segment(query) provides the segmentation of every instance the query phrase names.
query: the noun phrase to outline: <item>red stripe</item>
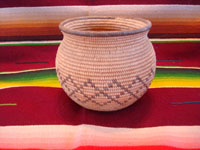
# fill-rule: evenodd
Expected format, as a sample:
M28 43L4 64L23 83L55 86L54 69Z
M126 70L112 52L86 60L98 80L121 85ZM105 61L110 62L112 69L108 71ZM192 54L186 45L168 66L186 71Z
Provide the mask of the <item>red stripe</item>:
M200 149L186 149L178 148L167 146L122 146L124 147L120 146L116 146L110 147L112 146L107 147L99 146L81 146L72 150L200 150ZM44 150L42 149L22 149L25 150ZM1 150L14 150L12 149L0 149ZM51 150L55 150L57 149L53 149Z
M58 45L42 45L38 46L2 46L1 48L0 63L3 65L0 65L0 72L3 71L21 70L30 69L36 69L43 68L54 67L55 65L55 60L56 54L58 47ZM26 64L15 64L19 62L47 62L49 63L44 63Z
M153 44L156 54L157 59L162 60L170 59L175 61L173 61L157 61L157 65L160 66L176 66L195 67L200 67L200 55L199 51L200 43L153 43ZM174 60L178 60L176 61Z
M38 45L36 46L1 46L0 64L0 72L5 71L12 71L30 69L54 67L55 65L55 60L56 54L58 47L58 45ZM199 63L200 58L199 51L200 43L153 43L156 53L157 59L161 60L165 60L169 59L169 61L159 61L158 60L157 65L166 66L179 66L196 67L200 67L200 61ZM18 62L49 62L47 63L25 64L15 64Z
M195 104L173 105L169 103L173 102L194 101L198 101L200 98L200 88L171 88L155 89L151 89L139 100L133 105L127 108L120 111L112 112L101 112L91 111L83 108L78 105L71 100L67 96L62 89L56 88L23 87L17 88L2 89L0 93L0 97L1 103L17 103L17 106L0 106L0 125L25 125L48 124L65 124L69 125L88 124L105 126L112 127L136 127L134 128L143 127L161 126L168 125L200 125L200 104Z
M47 35L43 34L45 35L29 36L23 36L25 35L17 36L0 36L0 41L28 41L32 41L49 40L60 40L62 39L62 35L61 34L53 35ZM154 33L150 31L151 32L147 35L151 38L198 38L200 37L200 33L167 33L167 30L166 33ZM155 30L157 30L156 27L155 28L154 26Z
M186 149L178 148L167 146L121 146L117 147L117 146L110 147L94 146L83 146L79 147L73 150L200 150L198 149Z
M163 31L165 30L161 31L161 32L165 32L164 33L153 33L151 29L150 32L148 35L150 38L199 38L200 36L200 32L199 34L197 30L197 33L169 33L168 31L164 31L166 32ZM154 27L154 31L157 31L155 30L159 31L157 27L155 26L153 26L152 30ZM7 41L12 41L10 40L12 39L8 39L11 38L13 37L10 37L9 36ZM2 38L0 36L0 40L2 39L2 41L4 40L2 36ZM177 28L177 29L179 28L174 26L173 28ZM184 27L181 28L184 29Z
M39 41L44 40L42 41L49 40L62 40L62 36L63 38L62 34L59 34L55 35L45 35L29 36L23 36L25 35L17 36L8 36L10 35L6 36L0 36L0 42L11 41ZM159 35L154 35L157 37L159 37ZM193 34L192 37L194 37ZM199 37L200 37L200 36L196 36Z
M116 146L110 147L112 146L107 147L99 146L80 146L80 147L73 149L76 150L200 150L198 149L186 149L178 148L167 146ZM41 149L22 149L25 150L43 150ZM12 149L0 149L1 150L14 150ZM51 150L55 150L57 149L53 149Z
M155 1L149 0L139 0L141 1L135 0L58 0L54 1L48 0L28 0L30 1L24 0L7 0L5 1L1 0L0 3L0 7L25 7L44 6L57 6L76 5L110 5L129 4L137 4L135 5L142 4L178 4L195 5L199 5L200 3L200 1L196 0L153 0Z

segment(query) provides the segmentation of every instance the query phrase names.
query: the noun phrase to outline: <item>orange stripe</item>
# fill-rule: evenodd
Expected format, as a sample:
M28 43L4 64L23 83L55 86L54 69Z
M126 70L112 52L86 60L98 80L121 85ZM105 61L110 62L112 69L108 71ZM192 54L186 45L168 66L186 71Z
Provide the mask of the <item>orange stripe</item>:
M10 24L4 24L0 26L0 36L17 36L19 35L24 36L43 35L61 35L61 33L58 28L58 26L61 21L56 20L58 21L53 20L55 21L48 21L42 22L38 21L28 22L21 22L23 23L18 22ZM200 21L188 22L181 21L177 22L167 22L153 21L152 23L153 25L151 31L150 29L150 34L157 33L200 33Z
M29 21L31 22L20 22L3 24L0 25L0 28L6 29L15 28L20 28L35 27L33 28L38 27L58 27L58 26L61 21L42 21L44 22L40 21L31 21L33 22Z
M58 26L56 27L34 27L18 28L0 28L0 36L20 36L18 35L23 36L30 36L45 35L61 35L61 33L58 28Z

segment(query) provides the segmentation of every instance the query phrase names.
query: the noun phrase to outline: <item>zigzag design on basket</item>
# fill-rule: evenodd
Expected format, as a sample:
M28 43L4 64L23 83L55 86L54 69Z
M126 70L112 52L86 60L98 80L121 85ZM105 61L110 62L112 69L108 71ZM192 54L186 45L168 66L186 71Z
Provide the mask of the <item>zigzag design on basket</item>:
M67 75L67 76L63 81L63 77L62 77L60 72L58 68L57 70L58 76L60 80L61 86L68 90L69 91L68 95L69 97L73 97L75 98L82 103L86 103L90 101L91 102L97 105L102 106L106 105L112 102L114 102L120 105L123 105L129 101L133 97L137 99L140 98L136 95L142 88L148 89L148 85L138 76L136 76L136 79L131 82L127 87L123 86L120 82L115 79L112 80L112 82L107 84L107 87L103 87L103 90L102 90L98 87L95 84L91 79L89 79L81 85L82 84L76 84L72 78L71 75ZM114 96L110 96L106 91L107 91L115 86L113 85L115 85L121 89L124 90L118 94ZM84 87L92 87L94 90L95 91L94 95L90 96L89 96L83 92ZM129 89L133 87L133 85L137 83L137 81L141 83L142 83L143 86L140 87L139 90L136 91L135 94ZM100 103L94 100L96 98L100 96L101 95L103 95L106 99L110 100L102 103ZM128 93L130 96L130 97L122 102L118 101L117 99L118 99L122 96L126 94L124 93ZM153 69L151 69L150 73L149 73L147 78L144 79L147 81L148 81L154 73ZM70 82L75 88L74 90L70 89L67 85L66 82ZM79 99L76 95L77 92L87 99L83 100Z

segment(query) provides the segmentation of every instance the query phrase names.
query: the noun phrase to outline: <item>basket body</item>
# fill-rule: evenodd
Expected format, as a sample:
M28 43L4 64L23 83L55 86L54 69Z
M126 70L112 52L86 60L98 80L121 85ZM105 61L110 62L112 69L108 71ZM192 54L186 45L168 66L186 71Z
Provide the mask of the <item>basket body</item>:
M152 81L154 77L156 66L156 59L153 47L147 36L148 30L131 34L116 34L118 31L110 31L109 24L101 30L99 28L103 26L96 27L100 21L92 21L96 23L90 23L85 27L84 17L80 23L79 21L77 27L73 21L73 30L77 29L83 31L81 34L75 34L63 31L64 37L58 49L56 60L56 70L59 81L62 87L69 97L74 101L85 108L100 111L112 111L124 108L132 104L144 95ZM113 29L115 26L115 21L112 25ZM108 27L109 31L105 31ZM87 27L92 24L92 27ZM118 32L124 32L123 30ZM86 34L91 33L93 34Z

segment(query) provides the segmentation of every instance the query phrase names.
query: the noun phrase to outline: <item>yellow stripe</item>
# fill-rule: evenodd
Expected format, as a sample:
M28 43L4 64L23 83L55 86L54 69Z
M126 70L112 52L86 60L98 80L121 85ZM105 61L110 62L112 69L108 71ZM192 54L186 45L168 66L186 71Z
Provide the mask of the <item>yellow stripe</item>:
M172 77L168 78L164 77L162 78L155 78L150 86L150 88L155 88L170 87L200 87L200 79L194 79L196 80L181 78Z
M58 78L53 78L49 79L49 78L47 79L42 79L35 81L11 81L5 82L1 81L0 84L0 88L16 87L27 86L31 86L46 87L61 87L57 79Z
M161 78L155 78L150 86L150 88L154 88L171 87L196 87L200 88L200 79L191 79L179 78L173 77L167 78L163 77ZM42 79L35 81L11 81L5 82L1 81L0 84L0 88L17 87L26 86L30 86L47 87L54 87L59 88L61 87L59 82L58 82L57 78L50 78L46 79Z

